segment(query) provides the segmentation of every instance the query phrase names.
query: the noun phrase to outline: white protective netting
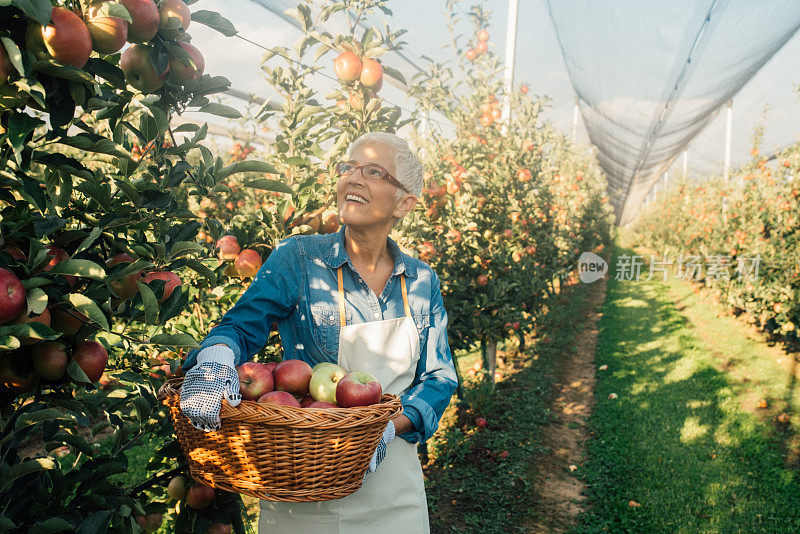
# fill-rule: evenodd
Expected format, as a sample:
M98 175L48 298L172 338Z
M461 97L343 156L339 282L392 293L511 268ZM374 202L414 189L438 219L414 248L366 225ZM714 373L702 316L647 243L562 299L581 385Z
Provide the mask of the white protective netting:
M800 28L800 2L793 0L686 0L666 2L634 0L606 2L546 0L573 87L580 99L583 120L591 141L597 148L598 159L608 178L610 198L616 209L619 223L624 225L636 214L649 190L680 153L717 113Z

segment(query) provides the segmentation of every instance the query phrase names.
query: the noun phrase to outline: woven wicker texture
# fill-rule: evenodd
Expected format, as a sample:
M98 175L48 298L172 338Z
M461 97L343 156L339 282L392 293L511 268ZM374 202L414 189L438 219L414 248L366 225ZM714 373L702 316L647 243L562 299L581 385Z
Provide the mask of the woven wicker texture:
M403 412L397 395L384 394L379 404L364 407L325 409L296 408L243 401L235 409L223 401L220 413L222 428L213 432L204 432L193 427L179 407L182 378L173 378L160 387L159 398L169 408L179 442L189 463L191 474L197 481L216 488L274 501L303 502L337 499L353 493L361 486L366 469L388 421Z

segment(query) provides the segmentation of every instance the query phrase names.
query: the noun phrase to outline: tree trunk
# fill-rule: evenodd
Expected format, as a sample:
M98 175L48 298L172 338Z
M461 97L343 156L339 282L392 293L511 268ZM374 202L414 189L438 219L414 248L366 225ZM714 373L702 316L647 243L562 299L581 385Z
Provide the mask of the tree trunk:
M484 356L485 367L489 374L491 384L495 384L496 358L497 341L493 339L487 339L482 345Z

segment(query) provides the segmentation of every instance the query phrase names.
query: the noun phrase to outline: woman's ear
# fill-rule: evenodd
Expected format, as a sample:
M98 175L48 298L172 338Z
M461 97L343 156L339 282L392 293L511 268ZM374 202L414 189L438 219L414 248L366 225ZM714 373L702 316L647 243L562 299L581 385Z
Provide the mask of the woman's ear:
M408 213L413 210L418 200L417 197L411 194L407 194L403 196L395 210L393 215L397 218L402 218Z

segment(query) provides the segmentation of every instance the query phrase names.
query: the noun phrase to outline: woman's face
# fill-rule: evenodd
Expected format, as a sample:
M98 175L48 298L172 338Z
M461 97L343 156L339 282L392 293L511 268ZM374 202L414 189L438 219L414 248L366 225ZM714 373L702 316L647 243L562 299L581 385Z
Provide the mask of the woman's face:
M398 188L387 181L364 177L362 168L347 176L341 176L337 185L337 201L340 220L346 225L352 228L389 225L390 229L394 218L404 214L395 196ZM396 170L393 160L392 150L388 145L378 142L366 142L359 145L350 155L349 161L355 165L376 164L386 169L392 176L396 176Z

